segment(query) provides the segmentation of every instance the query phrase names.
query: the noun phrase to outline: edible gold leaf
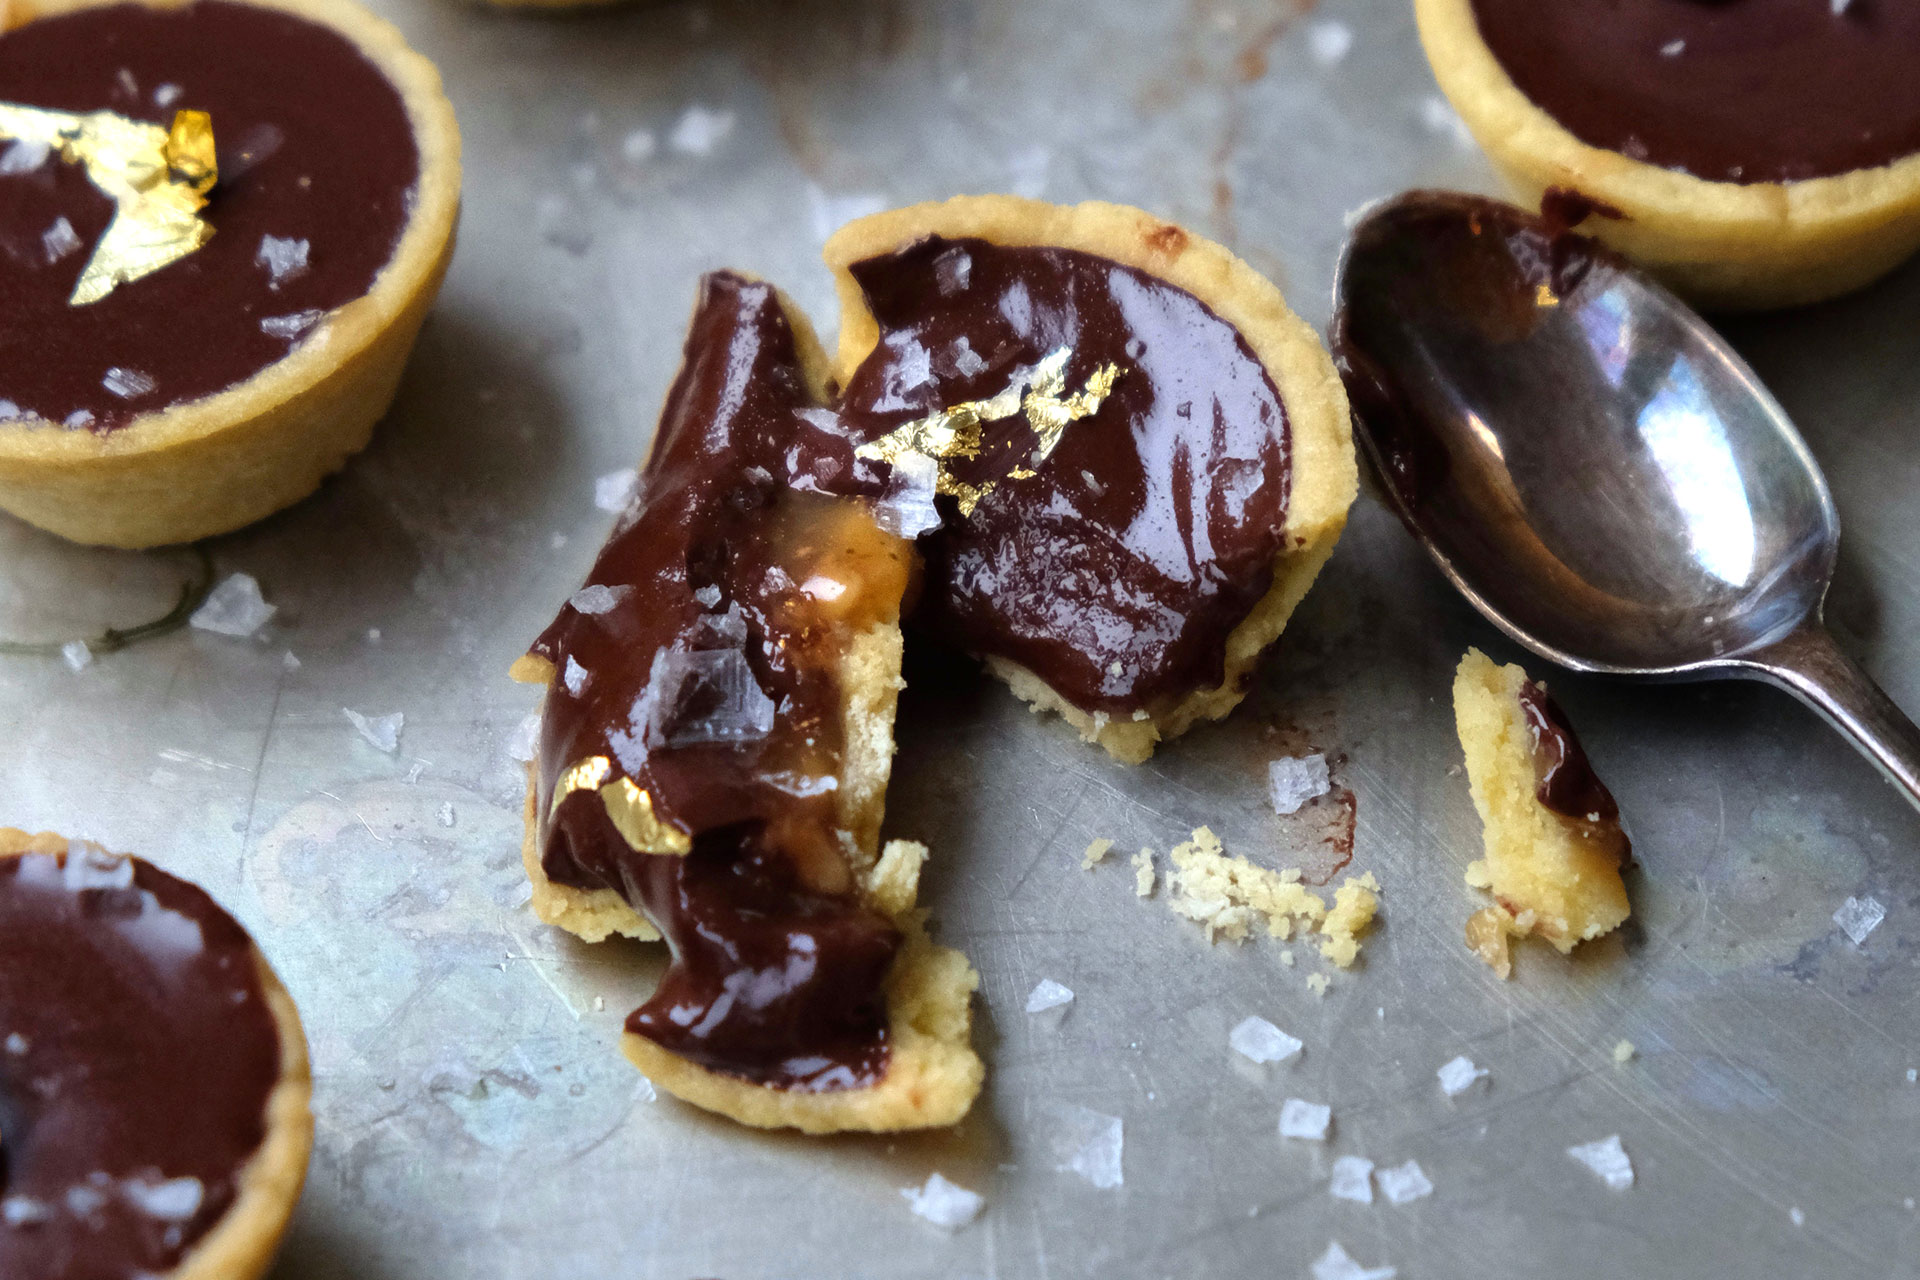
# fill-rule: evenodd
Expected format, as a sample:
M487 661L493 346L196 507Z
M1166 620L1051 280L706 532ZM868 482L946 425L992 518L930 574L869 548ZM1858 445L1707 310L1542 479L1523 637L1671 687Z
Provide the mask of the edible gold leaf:
M564 771L556 782L547 817L550 821L564 800L576 791L597 791L611 772L611 762L606 756L595 756L578 761Z
M622 777L600 787L599 794L610 820L632 849L639 853L685 855L691 851L691 841L687 834L660 820L655 813L650 795L628 778Z
M950 462L978 458L983 443L982 423L1001 421L1023 411L1038 440L1026 466L1014 467L1006 478L1029 479L1057 447L1067 425L1096 413L1123 371L1111 362L1094 371L1081 391L1065 397L1065 369L1072 355L1071 347L1059 347L1019 375L1004 390L987 400L963 402L908 422L856 449L857 457L895 463L911 453L928 457L937 463L936 492L954 497L962 517L968 516L996 486L997 480L969 483L955 477Z
M68 303L77 307L101 300L122 284L142 278L194 252L213 236L214 228L199 215L218 176L211 119L205 112L179 111L170 130L103 111L80 114L0 103L0 137L49 148L67 162L83 164L90 182L115 202L115 213L80 276Z

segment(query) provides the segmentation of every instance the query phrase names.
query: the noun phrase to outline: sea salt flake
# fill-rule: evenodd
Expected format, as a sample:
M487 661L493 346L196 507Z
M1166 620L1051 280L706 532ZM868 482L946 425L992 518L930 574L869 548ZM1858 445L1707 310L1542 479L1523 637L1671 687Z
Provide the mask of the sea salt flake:
M106 1204L108 1198L105 1193L95 1187L77 1184L67 1188L63 1197L69 1211L77 1217L90 1217Z
M64 427L77 430L89 427L95 422L95 416L90 410L80 409L68 415L63 421Z
M1033 989L1026 1001L1025 1008L1027 1013L1032 1014L1056 1008L1070 1003L1074 998L1073 991L1053 979L1042 979Z
M311 245L308 240L264 235L255 256L255 264L265 267L269 276L269 288L276 290L282 285L302 275L308 270Z
M623 469L602 475L596 479L594 489L594 503L599 510L616 513L622 511L629 505L638 487L638 472L634 469Z
M23 1056L30 1047L30 1043L26 1037L20 1033L14 1032L8 1034L4 1042L5 1051L14 1056Z
M698 589L692 593L695 599L704 607L710 609L717 607L723 598L720 588L715 585L709 585Z
M599 584L594 584L582 588L569 597L569 604L579 613L590 616L602 615L614 610L633 588L623 585L611 587Z
M13 141L4 151L0 151L0 176L11 176L35 172L46 164L51 154L51 148L46 142L22 140Z
M538 712L532 712L522 719L508 737L506 748L509 757L519 762L530 762L535 758L541 727L541 719Z
M1344 60L1350 52L1354 42L1354 33L1350 27L1340 21L1324 21L1316 23L1308 29L1307 40L1310 53L1316 62L1324 66L1332 66Z
M1326 794L1331 788L1328 764L1324 755L1318 753L1301 757L1285 757L1269 762L1269 783L1271 804L1277 814L1288 815L1297 812L1306 802Z
M1477 1067L1469 1057L1459 1056L1444 1064L1436 1073L1444 1094L1449 1097L1457 1096L1471 1086L1477 1080L1486 1078L1491 1074L1487 1068Z
M635 164L643 163L653 157L657 150L657 142L654 133L650 129L638 128L626 133L621 144L621 153L628 162Z
M949 357L954 368L962 377L972 377L986 371L989 367L988 362L972 349L969 339L962 334L949 348Z
M1869 896L1862 898L1848 897L1832 919L1856 946L1862 946L1867 938L1880 924L1886 916L1886 909L1876 898Z
M1142 898L1152 897L1156 883L1156 875L1151 848L1143 848L1130 860L1135 872L1135 895Z
M49 264L56 263L83 247L83 242L66 216L60 216L42 234L41 239L44 253Z
M152 96L155 105L164 108L170 107L179 100L183 93L183 89L180 85L172 83L163 83L154 89Z
M1312 1280L1395 1280L1398 1271L1392 1266L1365 1268L1351 1258L1337 1241L1330 1241L1327 1251L1311 1265Z
M377 716L369 716L349 708L342 708L344 716L352 723L362 738L377 749L389 754L397 753L401 733L404 726L404 714L399 712Z
M1391 1267L1362 1267L1348 1255L1337 1240L1328 1240L1327 1249L1313 1265L1313 1280L1392 1280L1401 1273Z
M1630 1188L1634 1182L1634 1172L1629 1158L1622 1146L1619 1136L1615 1134L1604 1139L1567 1148L1568 1156L1585 1166L1602 1179L1608 1189L1620 1191Z
M1660 53L1666 57L1676 57L1685 51L1686 43L1684 39L1675 39L1661 46Z
M1281 1137L1312 1141L1324 1141L1328 1133L1331 1117L1330 1105L1313 1103L1297 1098L1289 1098L1284 1101L1279 1118L1279 1133Z
M942 526L942 519L935 502L939 467L935 459L916 452L904 454L893 463L887 494L874 508L874 521L885 531L897 537L911 539Z
M303 663L290 649L283 653L282 666L286 671L291 672L299 670Z
M131 859L77 842L70 842L62 868L62 879L65 890L75 893L92 889L125 889L134 885L135 869Z
M1257 1016L1249 1016L1236 1025L1229 1034L1228 1041L1231 1048L1253 1062L1262 1064L1286 1061L1299 1054L1303 1047L1303 1042L1280 1029L1268 1020Z
M110 393L120 398L130 400L149 394L156 389L157 383L149 374L133 369L115 366L108 368L102 379L102 386Z
M949 1181L937 1172L933 1172L922 1187L903 1188L900 1193L909 1203L912 1212L936 1226L951 1231L967 1225L977 1218L985 1204L984 1197Z
M171 1222L184 1222L198 1212L204 1198L204 1186L198 1178L187 1176L165 1180L128 1179L122 1182L121 1190L126 1199L142 1212L152 1217Z
M0 397L0 422L23 420L28 416L27 412L15 403Z
M38 1225L52 1219L54 1212L53 1207L46 1202L24 1195L12 1195L0 1200L0 1220L4 1220L6 1226L16 1229Z
M277 613L277 607L265 602L257 579L245 573L234 573L222 580L209 594L189 620L193 628L236 638L247 638L256 634Z
M1123 1119L1075 1105L1061 1105L1053 1108L1052 1144L1059 1171L1075 1173L1097 1188L1110 1189L1123 1185Z
M1791 1206L1789 1209L1789 1219L1796 1228L1805 1226L1805 1212L1798 1206Z
M569 693L577 697L582 693L589 679L589 673L570 653L567 657L563 673L563 682Z
M1432 1184L1415 1160L1410 1159L1402 1165L1377 1170L1375 1175L1382 1194L1389 1203L1396 1205L1404 1204L1431 1194L1434 1189Z
M1363 1157L1348 1155L1336 1158L1332 1165L1329 1193L1334 1198L1370 1205L1373 1201L1372 1176L1375 1163Z
M706 156L711 154L718 143L731 133L735 123L735 114L732 110L712 109L697 103L687 107L675 124L669 136L669 146L678 153L695 156Z
M942 252L934 261L935 282L941 297L948 297L966 290L970 284L972 265L970 253L964 248L955 247Z
M260 329L269 336L286 341L296 341L305 335L326 316L324 311L310 308L287 314L262 318L259 323Z
M649 742L673 748L702 743L742 743L763 740L773 729L776 706L760 685L742 651L735 649L697 651L661 650L654 656L647 689L636 708Z
M91 665L94 659L94 654L87 641L79 638L61 645L61 657L70 670L77 673Z
M438 819L442 827L452 829L456 824L456 815L454 807L451 802L443 802L439 810Z

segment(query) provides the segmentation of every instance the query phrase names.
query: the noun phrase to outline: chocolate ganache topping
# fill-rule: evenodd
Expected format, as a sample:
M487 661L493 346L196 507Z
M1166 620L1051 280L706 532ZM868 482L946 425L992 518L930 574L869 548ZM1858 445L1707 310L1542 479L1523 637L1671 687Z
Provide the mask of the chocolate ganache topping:
M1802 181L1886 164L1920 151L1920 7L1905 0L1854 0L1846 5L1794 0L1471 0L1483 40L1522 93L1583 142L1711 181L1749 183Z
M558 884L617 889L656 924L674 952L659 992L630 1017L627 1028L696 1063L782 1088L849 1088L879 1077L887 1060L882 982L900 941L893 924L862 904L845 851L837 791L845 750L839 662L856 633L896 619L913 560L910 544L880 532L863 503L828 496L827 482L872 489L873 478L831 416L813 404L801 372L793 331L772 287L722 273L708 277L636 499L573 600L532 649L559 668L544 714L537 801L546 822L543 867ZM639 844L687 851L641 853L614 823L618 811Z
M927 542L927 584L919 619L977 655L1006 658L1033 672L1075 706L1091 713L1163 712L1223 679L1225 640L1267 592L1284 539L1290 475L1288 424L1280 393L1239 332L1191 294L1135 269L1079 251L931 238L851 267L881 330L879 346L851 377L840 408L851 429L865 441L954 403L988 400L1033 377L1032 370L1063 350L1065 388L1111 386L1090 414L1068 425L1042 463L1033 461L1036 432L1020 414L986 424L979 457L956 464L961 480L1004 478L962 519L950 514L945 532Z
M1539 683L1529 680L1521 685L1518 698L1528 730L1536 778L1536 798L1545 808L1588 827L1590 834L1618 830L1619 809L1614 798L1592 768L1591 763L1564 712Z
M122 3L44 18L0 35L0 102L75 113L106 111L165 127L182 108L209 113L217 145L218 179L202 216L215 227L212 239L184 258L84 306L69 303L75 284L114 212L113 200L91 184L83 167L54 158L25 167L31 157L0 139L0 423L25 417L107 432L142 414L223 391L281 359L330 311L369 292L405 228L420 161L405 108L396 87L345 36L283 11L220 0L197 0L175 8Z
M247 934L204 891L146 864L75 845L64 855L30 853L0 859L0 1275L27 1280L140 1280L170 1271L235 1202L240 1172L265 1139L268 1101L281 1073L279 1038Z

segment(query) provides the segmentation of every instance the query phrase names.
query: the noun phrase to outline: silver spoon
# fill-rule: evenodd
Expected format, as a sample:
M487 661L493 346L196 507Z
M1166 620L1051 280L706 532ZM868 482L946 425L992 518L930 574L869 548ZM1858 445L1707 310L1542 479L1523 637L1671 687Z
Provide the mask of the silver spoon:
M1666 679L1756 678L1784 687L1822 714L1920 805L1920 729L1836 646L1821 618L1835 564L1840 524L1823 476L1792 423L1745 363L1681 300L1597 243L1494 200L1416 191L1375 208L1356 225L1336 278L1333 342L1364 445L1401 516L1455 586L1503 632L1545 658L1577 671Z

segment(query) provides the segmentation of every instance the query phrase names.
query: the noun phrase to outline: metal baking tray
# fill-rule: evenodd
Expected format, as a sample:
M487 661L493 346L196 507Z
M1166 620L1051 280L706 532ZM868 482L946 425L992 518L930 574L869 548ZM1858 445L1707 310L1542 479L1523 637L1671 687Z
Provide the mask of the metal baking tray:
M1529 946L1502 984L1462 944L1478 830L1452 736L1449 673L1469 643L1512 658L1370 495L1245 706L1133 770L1116 765L961 665L923 655L912 664L888 829L934 846L923 898L982 973L977 1039L991 1065L987 1093L956 1132L818 1140L748 1131L651 1093L614 1049L619 1025L661 963L646 946L577 944L530 917L519 862L521 772L509 746L534 697L504 672L583 575L612 519L593 504L595 478L639 459L676 360L698 272L724 264L767 276L834 330L820 241L839 219L882 206L982 189L1135 203L1228 242L1321 325L1348 210L1415 184L1497 189L1436 94L1403 0L681 0L572 15L508 14L437 0L378 0L445 73L467 140L466 204L459 253L393 411L368 452L301 507L211 546L221 570L254 573L280 611L259 643L184 631L69 670L56 659L0 658L0 821L91 836L203 882L251 928L300 1001L315 1056L318 1136L309 1184L274 1280L533 1280L548 1277L1302 1277L1331 1241L1410 1280L1504 1273L1561 1277L1920 1276L1920 1110L1918 817L1845 744L1787 697L1758 686L1641 687L1545 672L1623 805L1639 857L1631 926L1568 960ZM1920 709L1920 525L1910 514L1920 462L1920 268L1848 300L1727 326L1827 467L1847 531L1830 614L1842 639L1899 701ZM1329 752L1355 804L1354 863L1386 887L1361 964L1318 998L1274 942L1211 946L1159 900L1137 900L1123 858L1082 871L1091 838L1165 851L1202 822L1258 861L1324 866L1328 815L1277 819L1262 795L1266 759L1305 748ZM85 551L0 520L0 622L12 637L64 637L165 612L189 558ZM1124 1186L1103 1190L1056 1166L1060 1106L1124 1118ZM1339 1154L1421 1164L1435 1190L1403 1206L1331 1199L1327 1172ZM981 1220L949 1236L914 1217L898 1192L936 1170L989 1198ZM1258 1013L1307 1042L1294 1062L1256 1070L1228 1050L1228 1028ZM1638 1182L1611 1192L1564 1149L1618 1132ZM1289 1096L1332 1104L1329 1142L1281 1141L1277 1112ZM1861 947L1830 919L1846 897L1873 895L1889 914ZM407 716L397 755L361 741L341 709ZM1434 1070L1464 1052L1492 1075L1449 1101ZM1042 977L1077 992L1063 1017L1022 1011Z

